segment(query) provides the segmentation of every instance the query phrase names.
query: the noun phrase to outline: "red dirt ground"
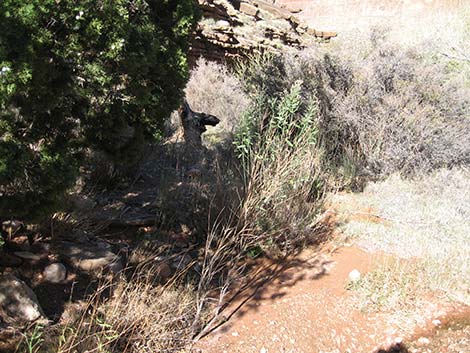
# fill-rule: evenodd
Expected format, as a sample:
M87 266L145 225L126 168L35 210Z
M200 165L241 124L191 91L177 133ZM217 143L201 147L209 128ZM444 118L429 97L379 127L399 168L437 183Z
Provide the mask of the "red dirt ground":
M306 251L286 265L273 264L267 265L264 272L265 283L257 288L244 293L227 309L229 320L198 343L197 349L205 353L267 353L276 352L291 353L376 352L382 349L397 352L401 351L391 349L397 340L415 340L423 335L432 334L432 320L439 319L444 323L449 315L460 313L454 306L432 304L418 308L411 327L393 313L381 313L369 314L361 312L357 307L354 293L345 289L350 271L356 269L363 273L368 271L379 255L374 255L354 247L340 249L334 252L314 253L310 250Z

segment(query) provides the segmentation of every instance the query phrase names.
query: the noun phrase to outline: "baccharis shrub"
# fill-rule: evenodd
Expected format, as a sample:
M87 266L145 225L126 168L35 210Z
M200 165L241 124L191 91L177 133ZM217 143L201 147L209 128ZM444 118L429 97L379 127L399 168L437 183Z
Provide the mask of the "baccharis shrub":
M126 158L126 151L134 149L136 143L158 132L165 117L178 106L188 75L186 56L189 35L197 19L197 10L192 0L1 0L0 8L0 218L13 216L29 218L50 209L73 182L80 163L80 152L86 147L102 150L120 159ZM122 130L127 138L122 140Z

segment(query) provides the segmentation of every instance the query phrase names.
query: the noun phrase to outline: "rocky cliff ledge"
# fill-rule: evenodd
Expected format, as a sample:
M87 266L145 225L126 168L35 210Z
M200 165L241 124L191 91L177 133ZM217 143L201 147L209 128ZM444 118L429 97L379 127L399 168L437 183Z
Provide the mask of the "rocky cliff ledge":
M245 55L252 52L265 50L274 51L280 51L287 47L304 48L319 40L327 40L336 35L332 32L321 32L309 27L295 16L295 10L291 10L274 5L270 2L259 0L197 0L203 13L203 17L198 26L192 43L190 59L193 63L200 55L211 60L221 61L225 59Z

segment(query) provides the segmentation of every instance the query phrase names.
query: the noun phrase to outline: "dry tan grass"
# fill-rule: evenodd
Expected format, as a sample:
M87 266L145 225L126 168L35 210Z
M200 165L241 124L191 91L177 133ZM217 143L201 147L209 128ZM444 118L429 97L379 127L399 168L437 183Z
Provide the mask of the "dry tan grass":
M389 311L402 313L407 312L411 312L424 303L429 292L429 288L426 281L423 281L422 275L423 271L423 265L418 262L412 262L401 259L387 258L389 259L378 259L375 268L369 272L357 282L350 282L347 288L355 291L359 294L358 303L360 309L365 312L372 312Z
M316 167L319 163L314 149L305 140L293 151L288 145L284 145L276 139L269 140L273 137L265 136L269 144L275 148L276 158L263 160L267 155L259 156L251 166L247 188L242 210L242 215L244 223L253 230L251 242L260 246L265 250L273 250L278 246L283 254L309 241L309 236L314 237L316 222L322 206L321 195L320 175Z
M157 282L158 270L156 266L145 265L137 269L131 278L127 280L123 277L103 285L88 302L87 307L77 321L55 328L56 342L51 343L51 351L64 353L81 352L178 352L187 347L200 323L195 320L197 298L193 286L186 284L181 284L177 277L183 274L178 274L164 286ZM57 331L61 332L57 338Z
M396 175L382 182L373 183L366 188L364 193L335 196L337 204L343 205L342 213L346 220L351 218L342 227L343 233L362 246L373 251L381 250L405 258L416 259L417 266L408 268L405 272L418 274L419 281L429 288L446 292L449 297L470 304L470 239L468 230L470 229L470 175L468 170L457 169L455 170L440 170L432 175L413 180L406 180ZM376 217L384 222L366 222L355 217L365 209L372 209Z

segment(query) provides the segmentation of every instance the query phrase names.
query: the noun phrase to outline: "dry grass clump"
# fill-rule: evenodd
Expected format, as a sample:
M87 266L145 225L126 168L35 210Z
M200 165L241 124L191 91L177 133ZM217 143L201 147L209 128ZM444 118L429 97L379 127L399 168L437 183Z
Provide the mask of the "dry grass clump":
M105 353L184 352L194 343L220 324L220 315L227 305L227 297L236 281L243 281L244 260L248 250L254 246L251 236L252 232L244 228L241 218L234 214L228 222L222 214L220 218L214 221L208 232L205 244L188 263L180 261L177 272L169 278L162 274L163 268L174 261L178 254L165 254L161 252L161 246L152 246L153 242L142 243L141 248L136 249L135 267L128 268L122 273L105 281L86 302L81 303L70 315L65 315L69 318L47 328L36 326L25 333L17 351L68 353L90 352Z
M446 170L442 169L430 175L412 180L406 180L396 174L384 181L371 184L360 194L339 196L334 199L342 205L342 213L346 219L351 219L342 226L343 233L352 238L362 246L374 251L380 250L408 258L417 258L421 264L419 272L420 280L432 289L445 291L451 298L470 303L470 262L470 238L468 230L470 226L470 172L465 169ZM362 222L355 217L364 209L373 209L376 217L384 221L379 223Z
M200 249L200 258L194 258L192 262L185 264L170 279L164 279L161 272L163 262L169 263L171 257L162 260L162 256L152 252L151 246L139 264L116 277L106 280L86 302L80 304L67 319L49 327L35 326L25 333L17 351L68 353L94 352L99 353L136 353L153 352L170 353L187 351L193 343L208 333L220 323L220 315L227 303L226 297L236 280L241 280L247 249L251 246L246 235L251 233L244 229L243 225L231 226L216 220L209 232L205 246Z
M123 352L179 352L186 348L192 341L194 334L200 330L204 317L197 310L197 297L194 286L182 282L180 278L184 273L180 272L164 285L158 282L158 267L147 264L137 269L131 278L127 279L123 276L111 283L104 284L89 300L87 306L77 320L48 328L41 343L42 351L67 353L78 352L96 352L100 353Z

